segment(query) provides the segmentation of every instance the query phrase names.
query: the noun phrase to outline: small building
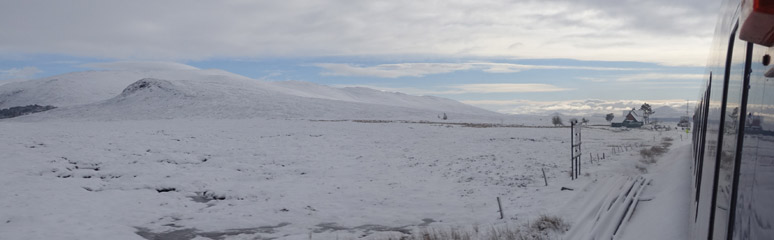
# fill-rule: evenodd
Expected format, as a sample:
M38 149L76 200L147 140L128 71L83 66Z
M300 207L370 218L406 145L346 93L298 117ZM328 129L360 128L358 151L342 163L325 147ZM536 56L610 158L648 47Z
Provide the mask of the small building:
M618 127L637 128L642 127L644 123L642 120L641 112L640 114L636 109L632 109L632 110L624 112L625 117L623 121L620 123L612 123L611 126L614 127Z

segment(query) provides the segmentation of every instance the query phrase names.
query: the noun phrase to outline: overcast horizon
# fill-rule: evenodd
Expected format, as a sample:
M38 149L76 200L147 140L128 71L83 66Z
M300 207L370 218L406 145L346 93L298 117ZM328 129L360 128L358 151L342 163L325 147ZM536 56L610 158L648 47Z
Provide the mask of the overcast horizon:
M629 1L595 0L571 1L552 0L548 1L317 1L234 1L212 2L166 1L161 3L149 1L67 1L1 1L0 10L0 83L38 78L75 71L124 68L136 62L174 62L205 69L216 68L258 79L272 81L297 80L339 87L359 86L418 95L441 96L502 113L575 112L581 111L618 113L632 104L646 101L655 106L681 107L698 97L720 1Z

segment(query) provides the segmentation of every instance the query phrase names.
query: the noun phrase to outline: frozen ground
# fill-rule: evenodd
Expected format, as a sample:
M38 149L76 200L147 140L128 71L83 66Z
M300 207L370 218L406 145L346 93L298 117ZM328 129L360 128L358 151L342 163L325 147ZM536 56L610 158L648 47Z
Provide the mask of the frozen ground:
M569 179L569 128L501 127L482 128L458 125L425 123L244 119L240 120L174 119L169 120L96 121L74 120L26 122L0 121L2 164L0 175L0 231L6 239L330 239L382 238L413 232L422 227L488 226L528 222L541 214L557 215L576 225L578 212L585 208L572 201L584 199L601 179L643 174L635 166L645 166L652 174L668 169L662 161L650 164L640 163L639 148L662 143L662 137L674 138L672 150L688 143L688 135L677 131L659 132L642 130L618 131L603 127L584 128L583 176L577 182ZM496 197L502 198L505 219L499 219ZM605 154L606 158L589 163L589 154ZM629 151L612 154L613 147L633 146ZM549 186L544 186L541 168L546 171ZM572 187L575 191L560 191L561 187Z

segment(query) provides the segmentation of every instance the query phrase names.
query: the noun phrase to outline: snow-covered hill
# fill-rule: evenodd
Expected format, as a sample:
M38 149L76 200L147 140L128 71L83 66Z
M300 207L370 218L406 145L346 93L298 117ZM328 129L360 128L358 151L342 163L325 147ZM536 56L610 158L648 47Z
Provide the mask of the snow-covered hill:
M447 113L453 119L485 119L492 120L503 119L504 115L460 103L449 99L426 96L414 96L400 93L386 92L365 88L337 88L299 81L271 82L252 79L220 70L182 69L172 69L91 71L72 73L0 86L0 108L35 104L58 106L58 109L25 117L25 119L42 119L71 118L105 120L185 118L248 118L253 117L276 118L333 119L376 119L435 120L439 114Z
M218 76L224 76L237 79L246 77L220 70L202 70L194 69L134 70L87 71L68 73L45 78L20 82L16 82L0 85L0 109L5 108L35 104L42 105L53 105L59 107L73 106L92 103L114 97L130 84L143 78L178 79L200 79Z
M421 109L434 110L443 109L443 111L458 113L481 114L487 115L493 113L482 109L468 105L449 99L430 96L414 96L396 92L386 92L368 88L360 87L354 87L336 88L307 82L297 81L284 81L282 82L273 82L271 88L280 92L286 93L299 96L361 103L376 104Z

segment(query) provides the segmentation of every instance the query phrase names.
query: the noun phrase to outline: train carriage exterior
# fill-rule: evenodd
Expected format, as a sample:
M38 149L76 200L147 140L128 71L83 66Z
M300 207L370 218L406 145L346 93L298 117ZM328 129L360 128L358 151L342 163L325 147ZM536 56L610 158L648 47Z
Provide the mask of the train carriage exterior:
M693 239L774 239L774 63L770 63L774 48L774 0L728 0L723 3L722 12L718 21L705 76L705 83L700 93L693 120L693 190L691 218L691 235Z

